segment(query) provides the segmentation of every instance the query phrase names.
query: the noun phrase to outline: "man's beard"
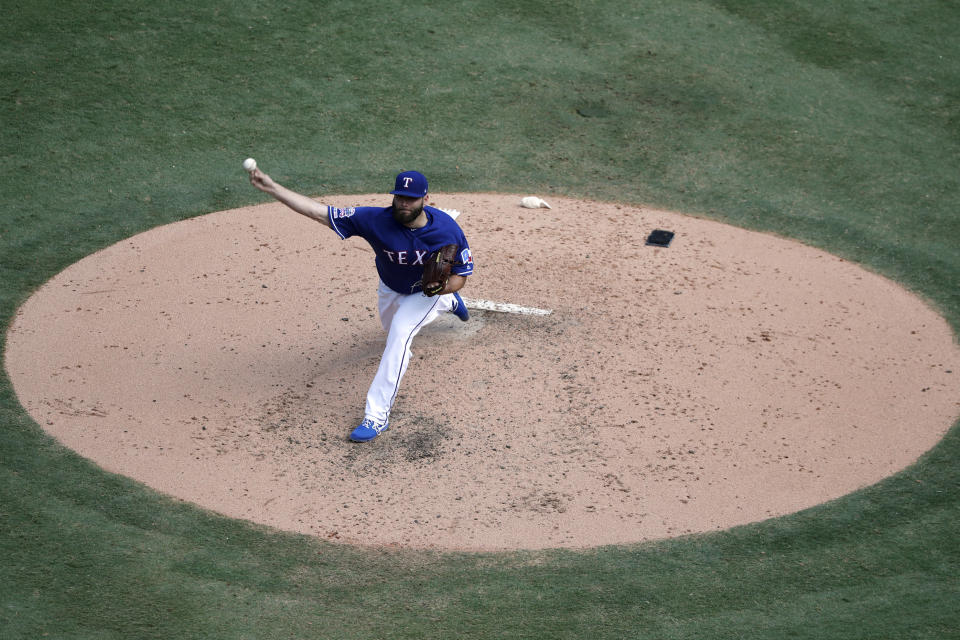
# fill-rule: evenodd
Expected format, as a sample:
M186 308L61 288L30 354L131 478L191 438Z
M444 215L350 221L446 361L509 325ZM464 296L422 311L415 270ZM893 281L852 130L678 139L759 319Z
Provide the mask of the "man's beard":
M418 218L423 211L423 204L417 208L409 211L398 210L396 206L393 207L392 214L395 221L400 224L405 226Z

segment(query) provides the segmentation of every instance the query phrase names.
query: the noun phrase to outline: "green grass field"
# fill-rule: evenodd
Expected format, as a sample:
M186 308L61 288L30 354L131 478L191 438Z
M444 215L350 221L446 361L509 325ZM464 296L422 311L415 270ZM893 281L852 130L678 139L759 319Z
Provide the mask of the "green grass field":
M889 276L931 301L956 329L960 322L960 7L956 0L782 0L607 0L319 1L33 1L6 5L0 61L0 329L6 331L18 306L42 283L83 256L155 225L265 200L244 180L239 161L251 154L275 177L310 194L382 192L399 169L417 167L429 176L434 190L556 194L659 206L798 238ZM726 532L628 547L478 555L363 551L221 518L103 472L54 443L21 409L4 374L0 386L0 638L39 638L939 638L960 637L960 462L958 427L917 464L891 479L816 509Z

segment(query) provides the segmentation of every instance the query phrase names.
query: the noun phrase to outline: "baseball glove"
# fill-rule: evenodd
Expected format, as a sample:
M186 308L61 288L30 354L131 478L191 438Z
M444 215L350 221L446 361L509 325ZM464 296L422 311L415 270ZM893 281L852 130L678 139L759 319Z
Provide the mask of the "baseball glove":
M433 252L427 259L424 266L422 281L422 288L425 295L432 296L439 294L445 287L449 278L452 267L457 263L456 259L460 247L455 244L448 244Z

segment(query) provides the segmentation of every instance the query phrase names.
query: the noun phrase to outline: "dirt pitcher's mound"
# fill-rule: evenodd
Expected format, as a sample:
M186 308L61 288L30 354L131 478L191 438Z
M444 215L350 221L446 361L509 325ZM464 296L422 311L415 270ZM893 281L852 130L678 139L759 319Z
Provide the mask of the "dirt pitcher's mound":
M55 277L24 305L9 332L6 365L24 407L54 437L109 470L132 476L159 490L231 516L341 541L365 544L486 550L593 546L714 530L799 510L868 485L910 464L936 443L959 414L960 354L947 323L915 296L853 264L794 242L664 211L546 197L554 209L523 209L518 196L440 194L433 204L458 211L478 263L466 297L553 310L545 317L474 310L467 324L445 317L419 335L388 433L363 446L346 441L362 414L365 395L385 339L376 318L373 255L362 240L341 241L327 229L275 204L223 212L151 230L92 255ZM656 227L677 232L670 248L645 246L645 237ZM332 204L387 204L389 195L326 198Z

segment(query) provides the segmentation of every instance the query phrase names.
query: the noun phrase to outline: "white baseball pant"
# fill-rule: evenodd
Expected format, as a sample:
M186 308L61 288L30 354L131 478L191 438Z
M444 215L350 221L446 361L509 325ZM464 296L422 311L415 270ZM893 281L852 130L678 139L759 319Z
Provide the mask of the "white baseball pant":
M428 297L421 293L403 294L393 291L381 281L378 288L378 310L382 326L387 333L386 345L377 371L367 394L365 412L365 418L382 424L388 421L390 411L398 393L401 380L412 356L411 346L413 339L421 329L443 313L452 311L454 303L454 294Z

